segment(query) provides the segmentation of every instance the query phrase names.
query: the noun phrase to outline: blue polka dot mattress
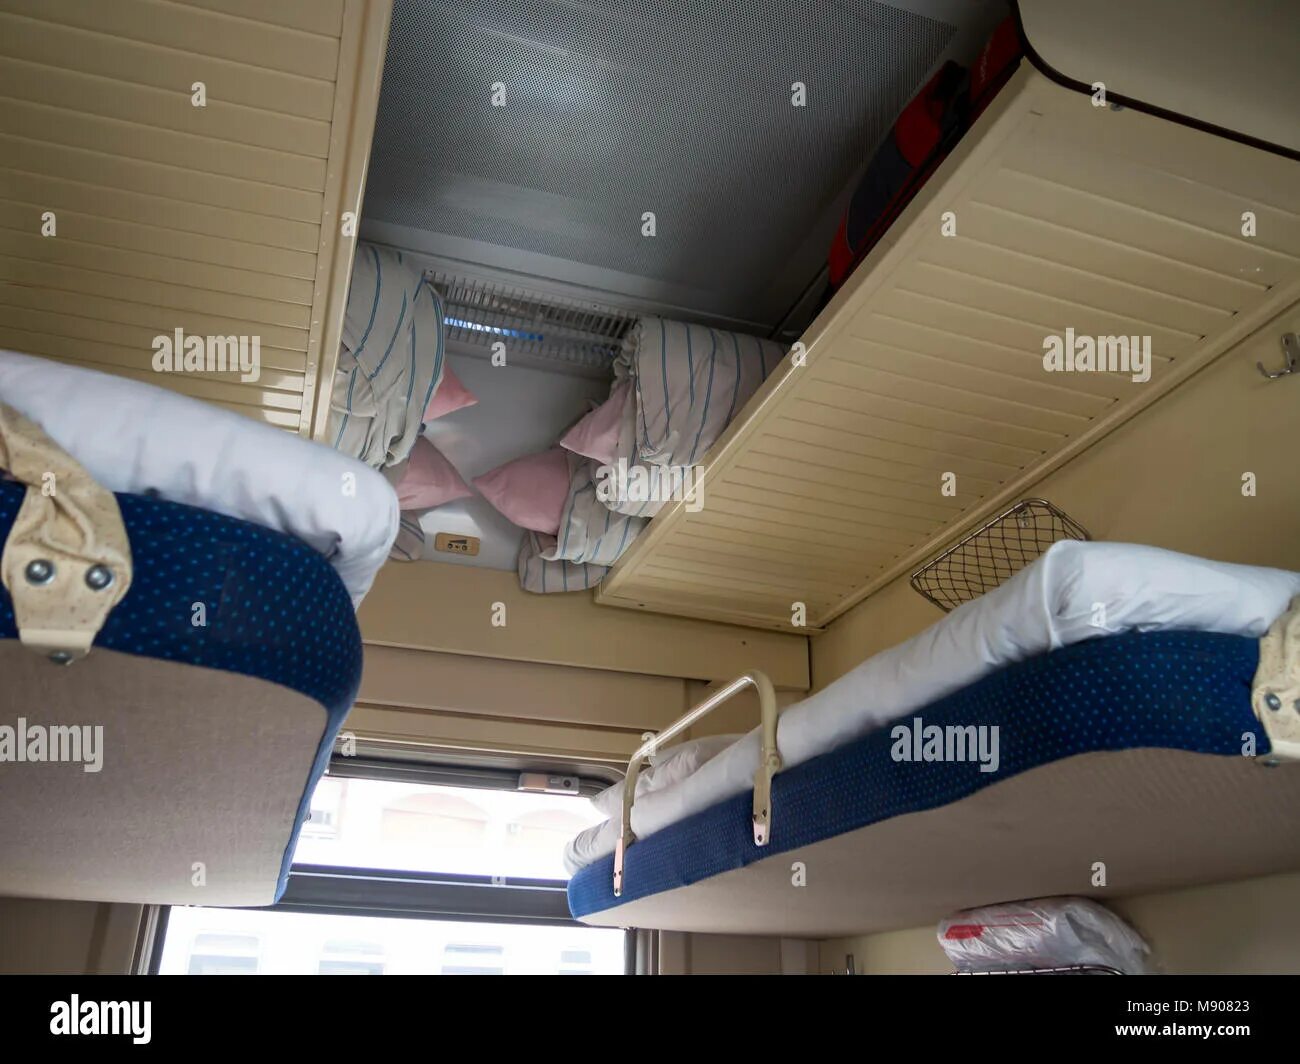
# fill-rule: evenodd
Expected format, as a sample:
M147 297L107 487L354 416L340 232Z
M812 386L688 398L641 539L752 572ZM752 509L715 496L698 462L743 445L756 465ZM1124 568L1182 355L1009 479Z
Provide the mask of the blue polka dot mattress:
M614 895L612 846L620 818L590 829L568 889L572 915L594 925L824 937L925 924L959 908L1057 894L1126 895L1300 868L1300 766L1277 764L1252 702L1262 637L1300 589L1296 573L1236 566L1122 544L1063 544L983 599L962 607L914 640L875 656L782 715L777 739L785 765L772 782L770 842L756 846L750 817L758 737L752 733L675 785L636 798L621 894Z
M360 684L362 647L349 591L324 555L287 534L194 507L138 495L118 494L133 561L132 585L105 622L86 658L61 667L19 645L11 597L0 588L0 802L7 812L0 830L0 894L173 904L256 905L271 903L283 891L298 831L308 815L310 797ZM23 486L0 481L0 542L7 537L23 499Z

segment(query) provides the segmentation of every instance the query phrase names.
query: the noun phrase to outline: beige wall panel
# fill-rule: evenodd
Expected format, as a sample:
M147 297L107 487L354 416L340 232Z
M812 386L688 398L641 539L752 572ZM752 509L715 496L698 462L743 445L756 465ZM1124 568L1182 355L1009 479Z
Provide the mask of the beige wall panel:
M10 256L2 256L0 260L0 280L62 291L141 303L178 313L186 311L229 317L247 323L243 331L255 332L258 325L265 324L300 329L310 325L310 307L295 303L285 303L176 285ZM171 332L160 324L162 331Z
M185 173L130 160L107 159L53 145L31 143L0 135L4 161L10 169L0 169L0 192L15 203L44 210L65 208L81 213L129 221L173 232L172 240L182 240L194 232L257 245L259 236L267 246L314 254L319 237L320 195L287 189L262 188L251 183L210 175Z
M1137 250L1197 267L1210 273L1239 274L1270 286L1290 278L1289 258L1240 238L1240 210L1221 217L1219 230L1202 229L1186 222L1181 216L1160 215L1116 201L1108 192L1106 197L1080 191L1009 169L1003 172L1001 183L989 189L983 202L1036 219L1084 231L1095 238L1132 246ZM1129 176L1125 173L1112 187L1123 189ZM1149 225L1156 218L1178 223L1171 225ZM1183 206L1181 199L1169 209Z
M812 445L785 443L785 455L754 450L736 464L734 475L739 483L750 483L745 474L755 474L773 478L777 483L789 481L792 491L797 484L807 491L836 491L842 499L851 493L861 500L863 506L887 511L901 520L908 517L930 520L951 518L960 508L960 502L937 495L932 490L895 481L855 467L857 462L839 460L834 453L821 452ZM895 495L896 485L910 488L910 494ZM694 533L682 532L682 539Z
M521 591L515 573L432 562L384 567L358 613L364 641L368 644L680 678L730 679L754 667L765 669L778 687L807 689L807 640L798 636L761 632L713 623L601 609L587 595L536 595ZM505 604L507 625L492 627L493 603Z
M1150 943L1160 970L1171 973L1245 974L1300 974L1300 926L1294 921L1276 919L1276 913L1292 911L1300 897L1300 872L1202 887L1181 891L1116 900L1112 907Z
M357 700L368 704L459 713L489 717L528 718L533 720L640 731L661 729L681 715L684 707L686 681L680 679L373 646L366 648L364 677Z
M1073 0L1020 0L1018 5L1027 37L1045 61L1063 76L1088 84L1101 80L1112 94L1121 94L1150 105L1166 108L1217 126L1300 151L1300 118L1294 105L1294 43L1300 36L1300 9L1288 0L1268 0L1247 5L1210 0L1095 0L1084 6Z
M65 226L58 239L44 238L30 231L18 232L7 229L0 230L0 257L70 266L122 278L128 283L143 280L162 282L212 292L218 299L222 295L244 296L266 302L311 307L312 285L310 281L272 275L247 269L235 269L198 262L186 257L173 257L183 248L172 246L172 255L147 254L84 242L70 232L73 227Z
M314 156L303 156L197 134L178 133L144 124L142 120L127 122L88 113L10 99L0 98L0 133L31 140L47 139L73 149L109 155L127 155L145 161L195 172L220 175L308 191L317 191L324 185L324 160ZM249 123L255 127L263 124L250 112ZM206 109L192 108L199 116Z
M1284 874L1190 889L1111 900L1106 904L1138 930L1151 948L1157 969L1170 974L1300 974L1300 926L1272 915L1292 908L1300 894L1300 874ZM844 971L846 954L853 954L858 974L943 974L952 969L938 942L934 926L821 941L819 969L824 974Z
M885 314L875 314L857 323L858 331L850 336L850 350L864 365L879 359L879 350L894 352L895 367L901 354L908 356L907 371L922 380L956 380L973 373L985 390L1006 381L1009 388L1028 380L1050 390L1051 398L1038 405L1093 417L1104 412L1125 393L1128 382L1118 374L1103 373L1075 378L1068 382L1047 379L1042 370L1042 351L1004 347L967 335L957 345L952 334L925 320L911 320ZM954 376L949 379L943 371L951 368Z
M63 336L58 336L0 327L0 343L10 348L149 383L155 383L158 375L149 367L148 360L139 356L137 349L128 347L117 348L102 342L76 338L81 326L74 327L63 323ZM197 398L246 406L251 404L296 412L300 409L304 380L302 375L271 370L263 372L256 386L232 381L216 374L198 373L187 375L187 393Z
M407 752L420 748L432 759L447 755L506 756L514 759L607 767L624 765L642 741L641 732L607 728L589 728L523 719L489 718L423 710L375 706L360 703L353 707L344 728L380 751L386 744Z
M1034 286L1040 291L1061 299L1080 299L1092 305L1110 308L1130 319L1143 319L1181 335L1204 336L1222 327L1232 311L1182 298L1165 291L1156 291L1118 279L975 239L969 236L957 235L937 245L927 262L943 275L977 273L992 261L1003 281L1023 287ZM1042 390L1063 389L1043 380L1040 363L1033 379Z
M34 105L74 110L120 122L137 123L146 114L152 127L208 137L303 156L323 158L327 154L330 123L228 103L217 97L202 108L193 107L190 91L194 76L167 89L136 85L109 78L56 68L11 55L0 69L0 97L23 99Z
M719 975L780 974L782 970L781 939L744 936L689 934L671 937L676 940L666 949L661 948L661 975Z
M58 900L0 897L0 974L35 974L58 975L131 973L137 935L143 914L142 906Z
M158 330L49 309L34 309L29 304L37 302L31 290L17 292L0 289L0 305L5 305L4 318L15 330L121 349L112 352L108 365L150 373L150 343ZM261 347L262 373L258 383L262 386L301 391L303 352L270 347L264 342ZM60 355L82 362L94 363L98 352L90 346L74 346ZM193 327L194 318L186 323Z
M275 0L274 4L263 0L180 0L190 5L236 16L252 18L286 27L335 37L339 37L343 12L343 0Z
M185 259L176 261L225 267L238 271L241 277L266 281L272 278L295 279L307 282L306 289L309 297L315 262L314 255L290 250L246 243L222 237L187 233L183 236L160 226L124 221L98 214L59 208L59 222L64 234L87 244L164 257L174 256L183 248ZM35 205L18 202L0 202L0 229L27 235L39 230L42 209ZM1 176L6 188L12 190L13 186ZM46 202L46 209L55 208L55 204Z
M194 204L196 210L205 206L226 207L272 218L277 216L313 224L313 233L321 215L321 191L255 181L243 176L188 169L139 158L130 151L117 156L52 140L11 135L0 127L0 141L6 145L5 163L14 169L36 174L43 180L70 180L98 187L117 188ZM269 230L263 239L279 240L282 233L301 241L304 227L290 225Z
M144 42L42 21L0 10L0 54L53 67L62 67L119 81L174 91L201 80L213 96L228 103L260 108L267 99L275 99L280 113L329 122L333 107L332 80L312 79L275 70L188 52L181 52ZM261 0L252 0L265 11L268 6Z
M585 764L591 768L622 769L646 731L660 731L709 694L717 685L668 677L371 646L367 646L366 671L358 701L346 727L371 749L384 747L421 748L431 755L488 755L545 764ZM757 697L748 690L712 712L690 731L690 737L748 732L760 718ZM778 690L778 705L783 708L802 697L802 691Z
M737 528L723 520L715 520L706 516L691 529L691 537L701 542L730 544L737 550L752 549L757 552L778 551L784 555L798 552L798 546L803 540L798 530L784 529L775 524L770 524L767 531ZM841 567L847 558L860 556L860 548L824 535L809 537L808 542L816 543L815 562L818 566ZM725 512L720 511L719 517L726 518ZM683 535L681 541L685 542L688 537Z
M665 549L662 558L686 564L697 563L731 569L745 566L745 559L751 556L751 547L730 545L725 541L693 536L688 544L683 536L681 542L689 549L678 554L679 548ZM847 563L831 558L819 558L817 566L810 566L805 570L811 578L827 583L834 582L838 584L852 577L852 567ZM760 556L765 557L772 573L778 575L787 575L794 571L784 551L776 543L759 548Z
M116 300L49 288L34 288L12 285L0 287L0 305L74 318L82 318L143 328L153 337L162 329L170 333L160 309L150 304ZM309 337L305 330L263 324L258 326L263 352L272 352L263 363L265 367L286 370L301 370ZM249 323L233 317L187 312L171 315L177 326L183 326L186 332L220 335L237 334ZM88 350L84 356L87 361L107 361L122 357L124 367L146 367L151 363L153 352L151 344L146 342L143 347L113 355L110 359L95 359ZM0 326L10 320L0 316ZM111 332L105 332L105 340L111 336ZM16 317L13 325L20 324Z
M284 411L264 406L260 407L248 406L243 404L222 402L217 400L208 400L216 405L260 422L297 433L301 423L301 416L298 410Z
M852 337L852 359L829 358L824 374L809 395L830 397L839 389L869 391L898 405L897 415L913 424L940 429L1023 449L1040 450L1054 445L1087 422L1088 414L1059 411L1050 402L1058 398L1054 389L1040 381L998 380L998 386L966 367L959 367L950 379L940 379L930 360L890 350L885 344ZM931 396L942 396L944 407L932 405ZM1084 396L1079 402L1097 405L1102 401ZM913 361L923 365L919 374L913 374Z
M280 27L262 15L251 21L164 0L116 0L107 4L97 0L4 0L5 11L54 23L150 43L171 49L222 58L302 76L333 81L336 74L339 53L338 34L313 34ZM275 7L273 2L262 6Z
M1151 414L1151 405L1300 297L1300 163L1131 110L1110 110L1050 82L1025 64L939 170L805 334L806 364L787 357L707 457L704 510L690 514L681 503L661 512L601 585L599 602L791 630L794 601L808 605L807 631L816 631L923 560L1105 436ZM1133 365L1108 372L1046 373L1044 339L1070 329L1085 337L1138 336L1151 345L1150 380L1135 382ZM1249 208L1270 228L1269 240L1243 238L1241 212ZM701 537L726 544L726 561L702 555ZM957 495L950 503L939 493L942 475L957 476ZM1163 446L1171 451L1185 430L1171 432Z
M937 941L935 928L929 926L848 938L827 939L820 942L818 970L820 974L845 974L848 966L847 959L851 954L855 973L861 975L935 975L951 973L952 968Z
M1177 298L1192 306L1217 309L1231 314L1241 300L1260 295L1265 287L1243 276L1232 276L1186 264L1130 245L1123 256L1114 255L1114 242L1067 224L1057 224L983 202L971 202L964 213L960 236L991 248L1018 252L1049 263L1067 263L1090 276L1106 276L1138 293L1151 294L1156 314L1166 298Z
M193 3L164 0L0 0L0 342L19 351L82 363L167 386L303 435L321 431L327 417L326 394L336 360L354 239L340 234L343 211L359 212L391 8L391 0L203 0ZM164 374L152 372L153 338L178 328L187 334L259 337L264 369L258 382L240 382L238 374ZM205 82L206 107L191 105L193 82ZM55 212L57 231L43 233L44 212Z

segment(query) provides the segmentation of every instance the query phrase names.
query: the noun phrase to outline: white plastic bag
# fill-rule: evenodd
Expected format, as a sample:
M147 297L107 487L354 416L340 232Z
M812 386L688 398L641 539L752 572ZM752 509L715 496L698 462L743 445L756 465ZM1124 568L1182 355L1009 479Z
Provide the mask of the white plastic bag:
M1149 949L1143 940L1115 914L1098 903L1082 897L1058 897L1001 904L962 911L939 922L938 941L959 972L1005 972L1015 970L1054 968L1078 965L1102 965L1129 975L1149 972Z

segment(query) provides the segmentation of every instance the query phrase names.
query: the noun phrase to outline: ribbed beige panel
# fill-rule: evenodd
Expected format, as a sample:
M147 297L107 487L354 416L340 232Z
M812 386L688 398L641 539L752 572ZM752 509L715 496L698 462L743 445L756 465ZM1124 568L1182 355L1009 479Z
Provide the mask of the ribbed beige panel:
M707 457L703 508L694 514L677 505L660 513L602 584L600 603L789 629L795 602L806 604L808 628L815 631L888 580L916 565L1058 464L1118 425L1244 336L1300 294L1300 163L1139 113L1094 107L1089 97L1060 88L1025 66L1012 80L806 334L807 359L801 368L788 356ZM1083 335L1150 335L1154 362L1151 381L1136 384L1126 374L1046 372L1043 339L1069 327ZM1255 212L1258 236L1242 237L1242 212ZM939 490L944 473L956 473L957 495L946 498ZM957 235L941 235L942 215L954 211Z
M341 213L359 211L392 2L386 0L0 0L0 346L160 384L302 434L323 431L355 239L341 236ZM180 328L186 335L259 336L262 368L257 382L242 382L238 373L160 373L153 370L154 338ZM206 85L206 107L191 105L193 83ZM56 236L42 236L43 213L56 215Z

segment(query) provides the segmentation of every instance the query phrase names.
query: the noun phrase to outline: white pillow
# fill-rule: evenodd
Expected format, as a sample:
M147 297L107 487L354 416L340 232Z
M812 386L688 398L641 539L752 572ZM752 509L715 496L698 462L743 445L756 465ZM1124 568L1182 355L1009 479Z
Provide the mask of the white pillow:
M210 510L292 535L324 555L337 571L357 604L386 558L398 530L399 510L396 493L381 474L330 448L216 406L153 385L33 357L0 350L0 399L39 425L104 487L118 493L156 493L161 498Z
M664 789L677 783L691 775L702 765L742 738L738 733L704 737L675 745L652 757L650 766L644 769L638 777L635 794L638 799L648 793ZM624 783L620 781L591 798L592 804L608 818L621 817Z

